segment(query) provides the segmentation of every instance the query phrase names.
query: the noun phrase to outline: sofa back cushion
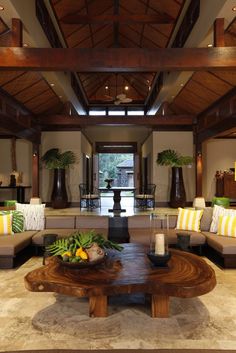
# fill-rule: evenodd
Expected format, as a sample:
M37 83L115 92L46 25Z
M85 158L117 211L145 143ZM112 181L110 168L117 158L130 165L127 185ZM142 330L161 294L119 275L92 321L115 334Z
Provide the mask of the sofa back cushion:
M212 220L210 228L210 232L215 233L216 233L218 229L219 217L222 216L236 216L236 210L230 209L225 209L224 207L216 205L214 205L213 212Z
M203 210L196 210L188 209L178 208L179 214L178 212L178 217L177 224L176 228L181 230L200 231L200 222L203 212Z
M217 235L225 236L236 237L236 216L221 215L219 218L218 226Z
M210 229L211 224L212 220L213 212L213 207L205 207L203 210L203 214L200 223L200 230L203 231L209 231Z
M12 214L3 214L1 215L0 216L0 235L8 235L13 233L12 230Z
M76 229L100 229L98 228L104 229L108 229L108 225L109 217L107 216L95 216L97 215L92 216L88 215L88 216L83 215L85 216L76 216L76 223L75 225Z
M148 215L134 215L136 216L132 216L128 217L128 228L131 229L142 229L146 228L147 229L151 227L150 218L150 216ZM159 226L161 229L161 222L160 220L160 226Z

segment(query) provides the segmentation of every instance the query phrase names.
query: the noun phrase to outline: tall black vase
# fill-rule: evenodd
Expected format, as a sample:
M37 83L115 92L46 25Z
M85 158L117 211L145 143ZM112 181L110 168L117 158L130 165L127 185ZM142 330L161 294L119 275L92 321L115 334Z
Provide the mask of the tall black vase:
M51 197L52 207L56 209L64 208L68 207L68 199L65 182L65 169L55 169L54 172L54 179L52 195Z
M186 196L183 179L182 168L183 167L172 167L172 178L170 196L170 206L174 208L183 207L185 206L186 200Z

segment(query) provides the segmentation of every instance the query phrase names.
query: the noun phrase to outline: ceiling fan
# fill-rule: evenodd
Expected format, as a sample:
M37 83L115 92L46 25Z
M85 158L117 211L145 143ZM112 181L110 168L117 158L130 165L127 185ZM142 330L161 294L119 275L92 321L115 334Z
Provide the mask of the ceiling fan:
M112 101L110 102L114 101L114 104L117 105L124 103L130 103L132 102L132 98L127 97L126 94L122 93L123 94L120 94L115 97L114 97L107 95L104 96L106 101Z

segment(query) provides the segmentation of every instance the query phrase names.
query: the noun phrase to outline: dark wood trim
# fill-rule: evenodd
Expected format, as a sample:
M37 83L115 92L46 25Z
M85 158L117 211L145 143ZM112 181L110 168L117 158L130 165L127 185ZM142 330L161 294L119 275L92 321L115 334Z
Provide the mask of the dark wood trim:
M11 39L11 46L14 47L22 47L23 41L22 43L23 35L23 28L21 20L17 18L13 18L12 21Z
M141 72L174 71L195 71L223 69L226 70L236 70L236 47L204 48L160 48L156 49L130 48L101 48L97 49L83 48L24 48L0 47L0 69L9 70L42 71L66 71L89 72Z
M95 152L98 153L137 153L137 143L135 142L96 142L95 147Z
M197 143L195 146L195 154L196 152L195 161L196 180L196 197L201 197L202 195L202 187L203 177L202 152L202 145L201 143Z
M60 21L66 24L110 24L116 22L120 24L156 24L154 25L161 24L170 24L174 23L174 19L166 14L156 14L152 15L142 14L124 14L120 15L115 13L112 15L91 15L71 14L63 17Z
M225 45L224 27L224 18L217 18L214 22L214 46L217 47L224 47Z
M33 142L32 149L33 147L32 154L32 197L39 197L39 145L34 143Z
M173 126L171 125L180 126L184 125L187 126L192 126L194 117L190 115L166 115L165 117L151 116L81 116L59 115L43 115L38 117L39 124L43 127L52 125L78 127L82 126L101 125L128 125L153 126Z

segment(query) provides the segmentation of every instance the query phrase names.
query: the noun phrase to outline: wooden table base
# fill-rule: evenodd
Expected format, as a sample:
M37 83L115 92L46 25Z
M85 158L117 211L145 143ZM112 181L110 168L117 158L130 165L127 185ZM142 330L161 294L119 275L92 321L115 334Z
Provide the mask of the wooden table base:
M108 316L107 303L107 296L90 296L89 299L89 316L92 317L106 317Z
M169 317L169 296L153 294L152 297L151 310L151 314L153 318L157 317L158 318L164 318Z

